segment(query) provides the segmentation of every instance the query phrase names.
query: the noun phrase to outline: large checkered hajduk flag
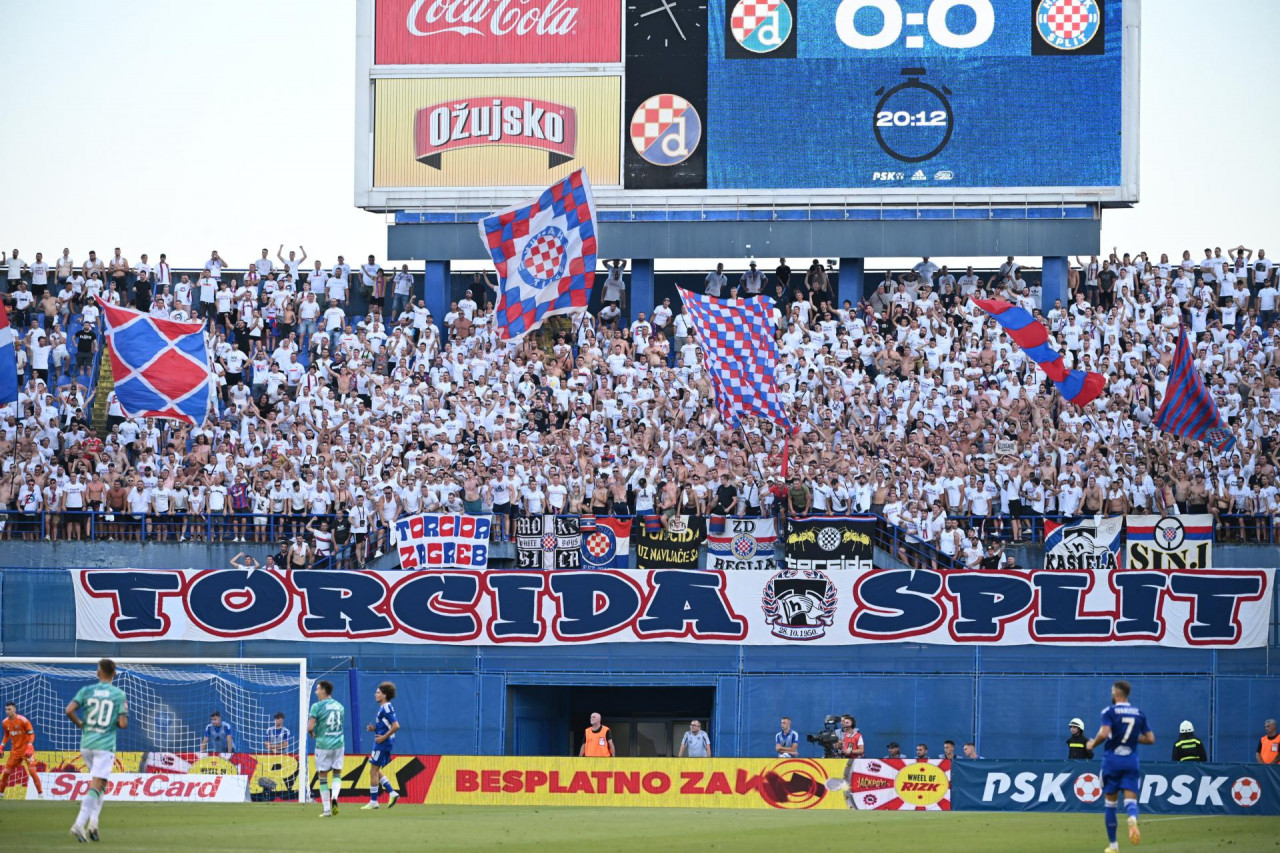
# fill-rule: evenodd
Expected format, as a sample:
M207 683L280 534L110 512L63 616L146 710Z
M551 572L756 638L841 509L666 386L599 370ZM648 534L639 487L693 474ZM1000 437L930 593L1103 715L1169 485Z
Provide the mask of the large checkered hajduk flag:
M108 304L98 299L104 318L117 400L127 417L170 418L197 425L204 422L211 402L211 371L203 333L203 323L185 323L155 318L138 311Z
M502 338L513 343L539 327L549 316L585 312L594 282L597 253L597 231L593 198L586 171L581 169L544 191L538 198L494 214L479 221L480 236L488 248L500 279L496 310L496 326Z
M774 301L764 296L736 299L718 299L678 288L684 308L689 313L703 354L704 364L712 379L721 418L737 429L742 415L762 417L778 425L790 435L792 427L780 397L775 374L778 359L772 316Z

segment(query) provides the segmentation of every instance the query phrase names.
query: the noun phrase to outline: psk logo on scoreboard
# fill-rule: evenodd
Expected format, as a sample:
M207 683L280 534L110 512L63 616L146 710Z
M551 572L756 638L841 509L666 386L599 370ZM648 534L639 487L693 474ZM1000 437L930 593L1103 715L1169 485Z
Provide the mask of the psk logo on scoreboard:
M528 240L523 249L518 269L521 279L528 285L539 288L558 282L563 278L566 266L568 241L564 231L554 226L549 226Z
M630 125L631 142L637 153L646 161L656 166L673 166L687 160L694 152L700 142L702 131L701 119L694 107L682 96L671 94L659 94L646 99L634 113Z
M745 49L754 53L770 53L785 44L793 30L794 22L790 8L784 0L738 0L730 16L730 30L735 40Z
M1098 0L1040 0L1036 13L1035 23L1038 34L1045 43L1058 50L1075 51L1090 43L1099 32L1102 21L1102 9Z

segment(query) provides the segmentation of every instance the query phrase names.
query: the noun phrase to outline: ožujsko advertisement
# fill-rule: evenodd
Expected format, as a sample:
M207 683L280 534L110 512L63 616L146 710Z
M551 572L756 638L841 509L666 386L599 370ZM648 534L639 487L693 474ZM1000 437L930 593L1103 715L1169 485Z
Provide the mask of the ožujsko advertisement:
M620 184L621 76L568 77L384 79L376 81L374 127L374 187L545 187L585 166L594 186Z

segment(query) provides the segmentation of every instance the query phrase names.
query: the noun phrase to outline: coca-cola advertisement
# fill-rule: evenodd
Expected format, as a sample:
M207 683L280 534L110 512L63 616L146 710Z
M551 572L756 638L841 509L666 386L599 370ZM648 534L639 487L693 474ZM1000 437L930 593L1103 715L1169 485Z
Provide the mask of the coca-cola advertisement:
M380 65L620 63L621 59L621 0L376 0L375 41L375 63Z

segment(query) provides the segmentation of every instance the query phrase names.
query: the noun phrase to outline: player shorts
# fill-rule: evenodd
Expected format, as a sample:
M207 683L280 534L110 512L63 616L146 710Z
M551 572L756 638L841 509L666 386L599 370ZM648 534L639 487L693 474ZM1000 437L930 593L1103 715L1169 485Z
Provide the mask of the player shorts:
M25 750L21 752L11 749L6 760L6 768L15 768L21 765L26 761L31 760L34 756L34 747L28 746Z
M114 752L102 750L81 749L81 757L83 762L92 778L108 779L114 766Z
M376 749L370 753L369 762L372 766L384 767L389 763L392 758L392 750L388 748L384 749Z
M1102 787L1104 795L1112 795L1122 790L1141 792L1141 774L1139 770L1132 768L1118 768L1110 770L1104 769L1102 773Z
M317 772L342 771L344 760L344 747L332 749L316 749L315 756L316 768Z

